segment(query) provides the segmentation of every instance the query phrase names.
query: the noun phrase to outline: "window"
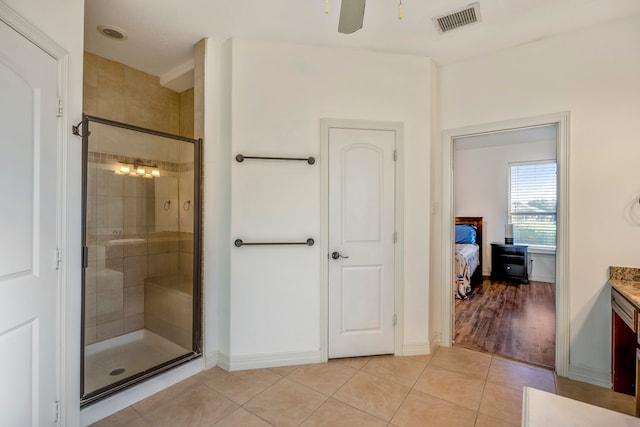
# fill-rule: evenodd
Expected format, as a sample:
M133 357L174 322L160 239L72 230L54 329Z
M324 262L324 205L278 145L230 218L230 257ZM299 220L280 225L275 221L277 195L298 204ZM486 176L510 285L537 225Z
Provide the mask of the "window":
M534 249L556 250L557 198L557 165L555 161L542 161L540 162L516 163L510 164L509 201L509 220L513 225L514 244L528 244Z

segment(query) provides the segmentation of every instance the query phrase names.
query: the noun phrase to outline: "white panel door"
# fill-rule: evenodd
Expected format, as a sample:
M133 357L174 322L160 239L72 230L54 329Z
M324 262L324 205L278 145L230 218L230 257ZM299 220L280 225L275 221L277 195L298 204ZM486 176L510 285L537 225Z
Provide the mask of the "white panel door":
M57 197L57 145L58 137L57 96L58 66L55 60L4 23L0 22L0 198L0 327L0 426L54 426L56 417L58 332L57 328L58 278L56 267L56 251L58 218Z
M329 353L330 358L394 353L394 298L395 166L393 156L396 136L394 131L361 129L329 128Z

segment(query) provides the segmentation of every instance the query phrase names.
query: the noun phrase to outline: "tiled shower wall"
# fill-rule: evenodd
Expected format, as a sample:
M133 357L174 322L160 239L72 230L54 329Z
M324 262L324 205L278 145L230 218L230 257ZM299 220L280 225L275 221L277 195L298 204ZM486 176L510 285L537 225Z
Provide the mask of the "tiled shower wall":
M89 267L86 273L85 304L85 345L144 328L144 280L149 277L183 271L191 271L191 250L193 209L176 214L194 198L187 188L193 181L193 157L176 159L175 167L163 170L161 179L145 179L113 174L113 168L106 167L118 161L113 155L98 152L90 153L87 195L87 241L89 248ZM193 88L180 94L161 86L158 78L118 63L86 52L84 66L84 112L90 115L189 137L193 137ZM181 191L179 200L172 201L172 216L154 214L163 209L170 190ZM152 147L143 157L153 163L154 151ZM96 137L104 137L104 132L97 132Z

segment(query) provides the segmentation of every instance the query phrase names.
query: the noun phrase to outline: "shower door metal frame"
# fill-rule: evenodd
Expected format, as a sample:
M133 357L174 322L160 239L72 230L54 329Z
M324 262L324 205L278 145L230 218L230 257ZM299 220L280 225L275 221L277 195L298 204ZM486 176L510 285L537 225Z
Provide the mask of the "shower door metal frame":
M83 114L83 119L81 123L73 127L73 133L82 138L82 208L81 223L82 231L81 235L82 270L81 279L82 283L81 310L80 406L83 407L168 370L202 356L202 273L201 256L202 226L201 222L202 214L201 198L202 194L202 139L195 139L137 126L89 115ZM88 149L90 132L89 122L93 122L105 125L194 144L194 198L193 277L193 303L192 352L165 362L89 393L85 394L84 386L85 326L85 300L86 270L88 263L88 253L86 228L87 218L87 187L88 165Z

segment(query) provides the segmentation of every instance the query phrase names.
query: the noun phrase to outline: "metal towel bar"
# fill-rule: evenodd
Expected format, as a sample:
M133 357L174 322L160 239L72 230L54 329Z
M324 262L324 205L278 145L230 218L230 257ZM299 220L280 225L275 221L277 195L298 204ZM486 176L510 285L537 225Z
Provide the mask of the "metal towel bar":
M246 159L257 159L276 160L299 161L306 161L309 165L313 165L315 162L315 157L301 158L279 157L254 156L247 156L239 154L235 157L237 162L242 163Z
M245 242L241 239L235 240L234 244L236 247L249 246L255 246L278 245L304 245L313 246L315 242L313 238L309 238L304 242L265 242L249 243Z

